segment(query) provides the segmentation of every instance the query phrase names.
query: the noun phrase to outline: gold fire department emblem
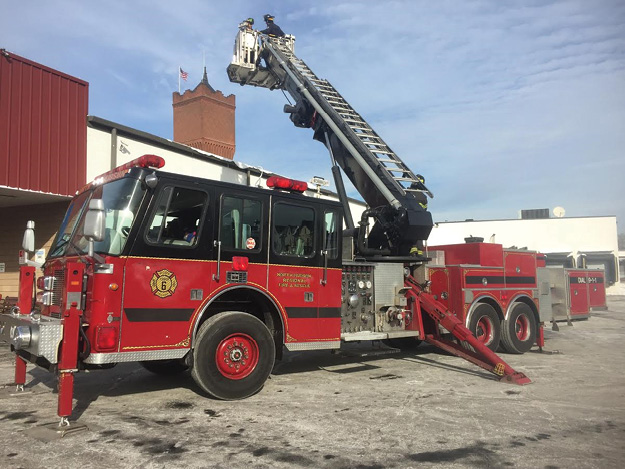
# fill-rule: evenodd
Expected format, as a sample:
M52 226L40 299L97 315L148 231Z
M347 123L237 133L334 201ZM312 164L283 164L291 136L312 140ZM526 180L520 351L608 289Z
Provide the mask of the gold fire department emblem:
M153 294L161 298L165 298L171 296L175 291L177 287L178 283L174 273L167 270L165 269L155 272L150 282L150 284Z

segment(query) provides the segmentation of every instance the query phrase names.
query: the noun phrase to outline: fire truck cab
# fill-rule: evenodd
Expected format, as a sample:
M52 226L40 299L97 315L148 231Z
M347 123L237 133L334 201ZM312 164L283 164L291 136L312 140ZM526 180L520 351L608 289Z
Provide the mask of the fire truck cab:
M44 267L45 276L38 281L43 290L41 315L35 318L19 316L11 326L20 327L24 337L13 344L22 358L44 361L47 367L57 367L62 336L61 319L67 304L75 300L81 313L78 368L100 367L121 362L141 361L147 369L159 373L171 373L192 367L194 378L205 391L220 398L243 398L257 391L263 384L284 344L295 349L339 348L341 328L341 204L301 195L307 184L279 177L267 182L278 187L273 191L155 171L150 165L162 166L164 160L148 155L131 166L113 171L83 189L72 201ZM102 232L91 248L85 225L97 210L102 212ZM83 272L75 298L65 288L65 280L77 264ZM208 356L207 343L219 351ZM43 345L51 350L41 357Z

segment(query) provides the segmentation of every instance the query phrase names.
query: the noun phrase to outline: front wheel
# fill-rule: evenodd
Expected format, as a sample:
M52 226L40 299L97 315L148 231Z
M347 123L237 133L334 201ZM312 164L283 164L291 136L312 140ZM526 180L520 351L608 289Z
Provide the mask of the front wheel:
M506 352L518 354L522 354L530 350L535 342L537 329L536 320L530 307L524 303L516 303L511 310L507 319L503 322L502 339L502 347Z
M480 303L475 309L471 315L471 319L469 323L469 329L480 342L491 350L496 351L500 342L501 333L500 320L494 308L490 305L486 303Z
M241 312L223 312L208 319L200 328L196 337L194 352L194 362L191 374L197 384L209 394L219 399L228 400L242 399L253 395L262 388L273 367L275 356L275 345L270 332L263 322L255 317Z

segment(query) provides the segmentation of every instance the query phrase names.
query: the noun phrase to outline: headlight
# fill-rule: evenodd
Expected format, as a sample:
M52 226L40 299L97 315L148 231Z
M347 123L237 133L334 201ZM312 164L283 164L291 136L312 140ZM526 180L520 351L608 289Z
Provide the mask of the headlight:
M13 326L11 333L11 342L13 346L17 349L22 349L26 348L30 345L31 339L31 332L30 327L26 326Z
M55 279L55 277L51 276L45 276L43 280L44 288L42 288L46 291L52 291L54 287Z
M47 306L51 306L53 303L53 292L49 291L47 291L42 294L42 296L41 300L43 305Z

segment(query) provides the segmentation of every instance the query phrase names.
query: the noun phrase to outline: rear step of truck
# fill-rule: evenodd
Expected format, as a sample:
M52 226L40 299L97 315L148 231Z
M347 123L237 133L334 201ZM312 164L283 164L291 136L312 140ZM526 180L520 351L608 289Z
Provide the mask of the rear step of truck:
M522 385L531 383L530 379L524 374L516 371L474 336L454 314L441 303L428 293L413 279L409 277L406 286L410 288L406 295L413 300L413 318L418 320L422 335L419 338L444 350L454 355L465 359L491 372L499 377L500 381L512 384ZM451 333L459 342L468 344L473 350L466 349L462 345L443 338L440 333L439 325ZM424 328L424 312L434 321L435 327Z

